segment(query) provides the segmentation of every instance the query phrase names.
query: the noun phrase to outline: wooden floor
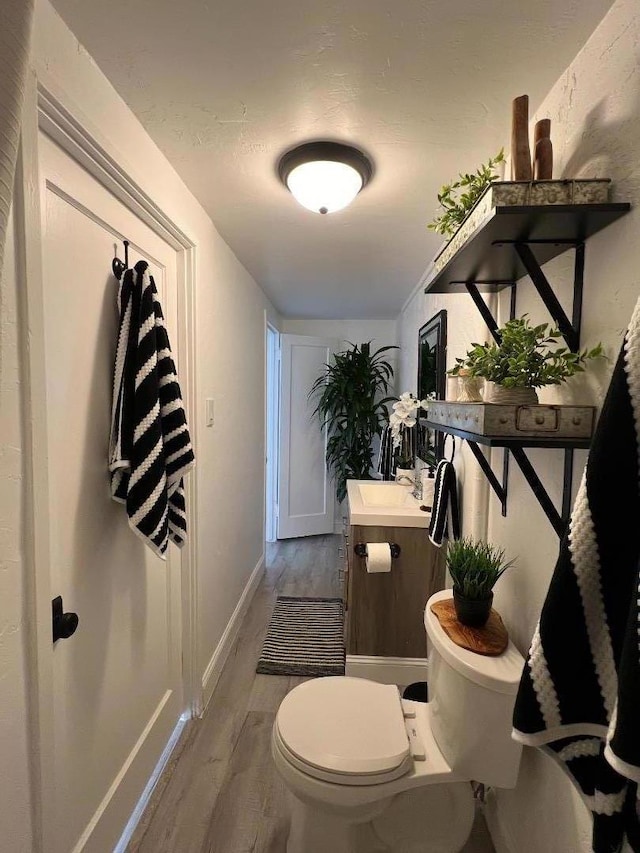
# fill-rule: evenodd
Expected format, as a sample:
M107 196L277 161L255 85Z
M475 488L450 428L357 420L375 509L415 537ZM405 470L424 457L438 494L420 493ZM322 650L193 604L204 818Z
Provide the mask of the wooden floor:
M128 853L285 853L288 823L284 788L272 764L270 752L271 729L278 706L289 690L306 679L297 677L257 675L255 669L277 595L338 596L338 537L332 535L282 541L268 546L265 575L250 606L233 649L228 658L211 701L203 718L189 722L127 849ZM463 853L490 853L494 851L482 818L479 814L470 839Z

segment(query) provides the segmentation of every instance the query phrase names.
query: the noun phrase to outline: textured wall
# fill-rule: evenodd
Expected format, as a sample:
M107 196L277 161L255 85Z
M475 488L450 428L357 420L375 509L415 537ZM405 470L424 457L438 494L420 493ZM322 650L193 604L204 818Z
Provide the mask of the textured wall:
M582 402L598 405L602 400L623 334L640 290L640 244L637 238L640 223L640 151L640 8L635 0L618 0L579 54L551 90L532 119L551 117L556 177L611 177L614 182L613 200L630 200L634 206L632 213L587 243L582 339L586 346L602 341L611 359L590 368L588 376L576 378L558 390L546 389L540 394L542 402ZM492 799L489 814L497 850L501 853L587 853L590 849L591 822L587 811L566 777L547 756L537 750L525 749L517 789L499 792ZM491 493L488 499L487 533L489 540L504 547L509 557L517 557L517 565L496 587L496 604L521 652L525 655L546 594L558 551L558 539L515 465L510 465L508 517L503 520L497 499ZM399 341L402 345L401 376L414 377L416 366L415 348L409 346L421 323L443 306L449 311L449 361L473 339L489 337L469 299L461 296L424 297L418 291L399 316ZM557 506L561 505L562 457L559 451L530 451L530 457ZM465 456L462 483L466 530L482 530L483 507L476 502L487 494L471 487L478 465ZM573 259L567 254L544 267L565 309L570 313ZM517 314L527 312L536 323L550 320L529 281L523 279L518 288ZM577 451L574 473L574 494L587 454ZM505 292L496 308L503 321L508 319L508 296ZM492 451L492 466L501 472L502 451Z
M442 309L447 309L447 369L455 365L455 358L463 356L470 341L486 340L487 330L472 302L466 295L425 295L420 285L408 301L397 321L400 360L398 374L398 388L416 391L418 362L418 333L421 326ZM484 537L486 533L486 504L488 493L485 481L475 460L466 446L457 439L454 461L458 476L463 530L464 534ZM445 449L447 456L451 458L452 440L448 438Z
M216 231L208 217L89 56L46 1L37 4L32 59L36 72L110 153L196 244L197 395L196 408L198 489L199 671L205 670L250 575L263 553L264 477L264 311L276 322L280 322L268 300ZM11 771L0 773L0 820L2 853L27 853L32 850L29 797L25 657L28 640L24 618L24 586L26 582L22 559L22 507L26 500L22 474L23 425L21 418L22 393L19 358L21 328L17 314L13 240L10 233L0 294L0 619L0 764ZM212 395L216 401L216 425L205 430L203 397ZM237 459L252 476L237 478ZM37 175L27 176L37 187Z
M602 341L611 359L560 389L543 392L542 402L579 400L597 405L602 401L623 334L640 291L640 208L640 8L636 0L618 0L580 53L552 89L533 118L551 117L555 160L554 175L564 177L612 177L614 184L614 200L629 200L635 208L629 215L587 242L582 337L584 346ZM496 591L496 603L520 649L526 652L543 602L558 551L557 537L516 469L509 482L509 516L503 520L492 499L488 535L518 559L518 567L506 575ZM521 853L590 851L590 818L568 781L542 752L526 749L518 789L498 794L498 822L509 849ZM539 451L530 455L541 477L559 506L561 483L561 452ZM571 258L562 258L544 268L567 311L571 300ZM530 283L523 281L519 287L518 313L526 311L539 323L547 319ZM574 495L587 454L576 453Z
M56 91L62 91L82 120L152 198L196 244L196 407L198 500L199 670L204 673L249 577L263 555L264 499L264 359L265 347L264 310L275 316L269 301L214 228L213 223L117 93L47 1L36 7L35 57L38 74ZM215 427L204 427L204 397L215 399ZM238 459L251 476L237 478Z
M0 822L3 853L26 853L31 850L31 825L28 769L26 660L27 632L25 622L25 585L22 542L23 514L23 447L21 397L23 379L19 351L18 277L15 264L16 256L13 223L10 218L5 251L4 268L0 286L0 484L0 666L0 764L4 769L0 776Z

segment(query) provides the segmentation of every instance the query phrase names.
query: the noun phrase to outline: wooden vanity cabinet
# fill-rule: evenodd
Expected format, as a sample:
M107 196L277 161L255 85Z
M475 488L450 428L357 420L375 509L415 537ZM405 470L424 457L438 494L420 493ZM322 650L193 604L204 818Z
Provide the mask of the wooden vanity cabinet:
M426 637L424 625L424 609L429 596L444 588L446 547L436 548L429 540L427 530L423 528L364 526L350 526L348 537L345 584L347 609L346 624L347 655L411 658L426 658ZM365 558L357 555L354 550L357 543L387 542L399 544L401 551L400 556L392 560L392 570L387 573L367 573Z

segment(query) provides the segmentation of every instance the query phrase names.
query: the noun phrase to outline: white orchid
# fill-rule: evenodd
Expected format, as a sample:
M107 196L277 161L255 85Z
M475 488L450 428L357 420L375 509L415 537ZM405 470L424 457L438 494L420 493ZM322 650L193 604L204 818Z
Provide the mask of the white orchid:
M420 400L409 392L403 392L392 407L393 411L389 417L389 422L391 429L393 446L395 450L400 447L402 431L406 428L412 428L417 422L417 413L420 408L427 409L429 401L435 395L429 395L428 399Z

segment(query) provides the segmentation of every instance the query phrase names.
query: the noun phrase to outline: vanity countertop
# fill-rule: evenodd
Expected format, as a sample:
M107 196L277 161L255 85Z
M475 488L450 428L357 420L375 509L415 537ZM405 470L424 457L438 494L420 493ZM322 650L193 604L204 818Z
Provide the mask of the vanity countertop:
M420 509L421 502L412 496L411 487L387 481L367 480L347 480L347 491L349 506L350 525L407 527L416 528L428 528L430 521L431 513Z

